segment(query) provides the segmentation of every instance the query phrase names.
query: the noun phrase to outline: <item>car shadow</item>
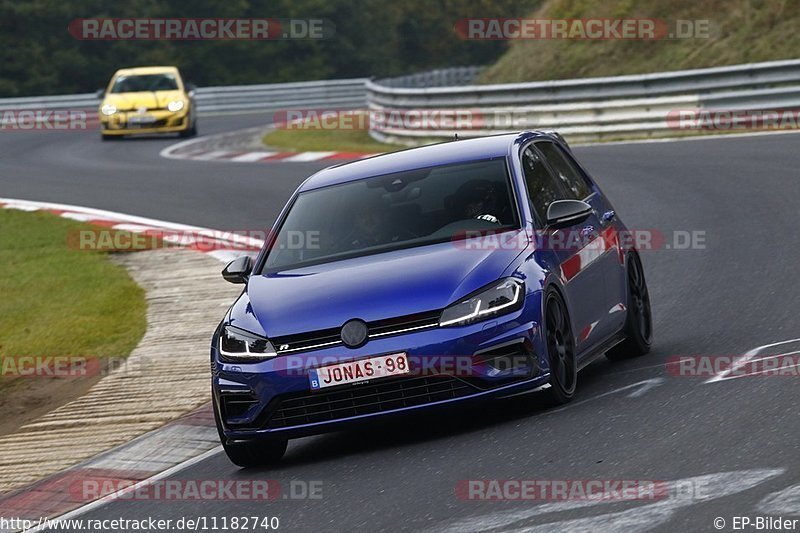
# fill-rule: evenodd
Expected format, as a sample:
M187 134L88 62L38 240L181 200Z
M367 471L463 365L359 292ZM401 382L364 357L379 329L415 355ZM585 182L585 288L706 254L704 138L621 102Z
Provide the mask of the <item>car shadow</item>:
M178 133L163 133L157 134L133 135L110 139L110 142L118 142L122 143L135 142L144 142L158 140L169 140L182 139Z

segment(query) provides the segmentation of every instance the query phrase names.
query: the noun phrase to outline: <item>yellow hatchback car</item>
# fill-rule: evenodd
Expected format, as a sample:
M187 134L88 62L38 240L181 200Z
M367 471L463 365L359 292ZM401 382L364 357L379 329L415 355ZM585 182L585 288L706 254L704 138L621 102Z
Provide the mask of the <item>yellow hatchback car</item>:
M144 67L121 69L115 73L106 89L101 89L98 94L102 101L99 111L102 139L106 140L132 134L177 133L184 137L196 136L197 130L196 108L194 99L195 89L194 85L184 83L177 67L165 66L163 67Z

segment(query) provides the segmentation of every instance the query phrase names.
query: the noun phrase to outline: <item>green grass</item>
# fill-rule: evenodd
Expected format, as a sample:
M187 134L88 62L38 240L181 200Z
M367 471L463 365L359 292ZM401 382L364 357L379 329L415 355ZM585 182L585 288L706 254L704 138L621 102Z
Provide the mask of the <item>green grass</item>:
M76 230L92 228L85 224L64 219L48 213L0 210L0 263L3 267L0 282L0 356L10 357L23 355L46 356L119 357L128 356L146 331L146 303L144 291L130 277L124 267L112 263L105 252L78 250L68 247L68 235Z
M395 146L378 142L371 138L365 129L315 129L310 126L303 129L296 129L278 129L267 134L263 138L263 143L269 147L295 152L300 151L331 151L369 153L379 153L393 151L399 148Z
M711 23L711 38L649 41L628 41L614 40L592 41L549 40L512 42L508 51L479 78L478 83L501 83L631 74L708 67L800 57L800 3L795 0L675 0L668 2L656 0L548 0L532 17L540 18L656 18L668 21L706 19Z

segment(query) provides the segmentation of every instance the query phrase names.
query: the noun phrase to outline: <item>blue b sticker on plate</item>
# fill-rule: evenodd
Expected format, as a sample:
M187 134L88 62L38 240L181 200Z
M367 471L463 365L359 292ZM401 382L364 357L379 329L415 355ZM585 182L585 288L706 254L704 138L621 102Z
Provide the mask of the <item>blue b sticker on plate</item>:
M309 377L310 385L312 390L320 389L320 385L318 375L316 370L315 369L311 369L310 371L309 369Z

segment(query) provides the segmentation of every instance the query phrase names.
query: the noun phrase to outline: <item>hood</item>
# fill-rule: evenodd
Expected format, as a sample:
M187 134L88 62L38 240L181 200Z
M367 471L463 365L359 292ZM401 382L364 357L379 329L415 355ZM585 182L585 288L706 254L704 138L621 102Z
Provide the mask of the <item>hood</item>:
M171 90L169 91L141 92L119 93L110 93L105 96L102 105L113 104L121 111L135 110L141 107L145 107L149 109L160 108L166 108L169 102L177 100L186 100L181 90Z
M367 322L441 309L470 293L502 277L514 260L523 251L518 248L486 250L463 249L452 242L448 242L345 260L283 272L251 277L244 294L231 311L231 317L240 327L273 337L339 327L349 320L357 317Z

